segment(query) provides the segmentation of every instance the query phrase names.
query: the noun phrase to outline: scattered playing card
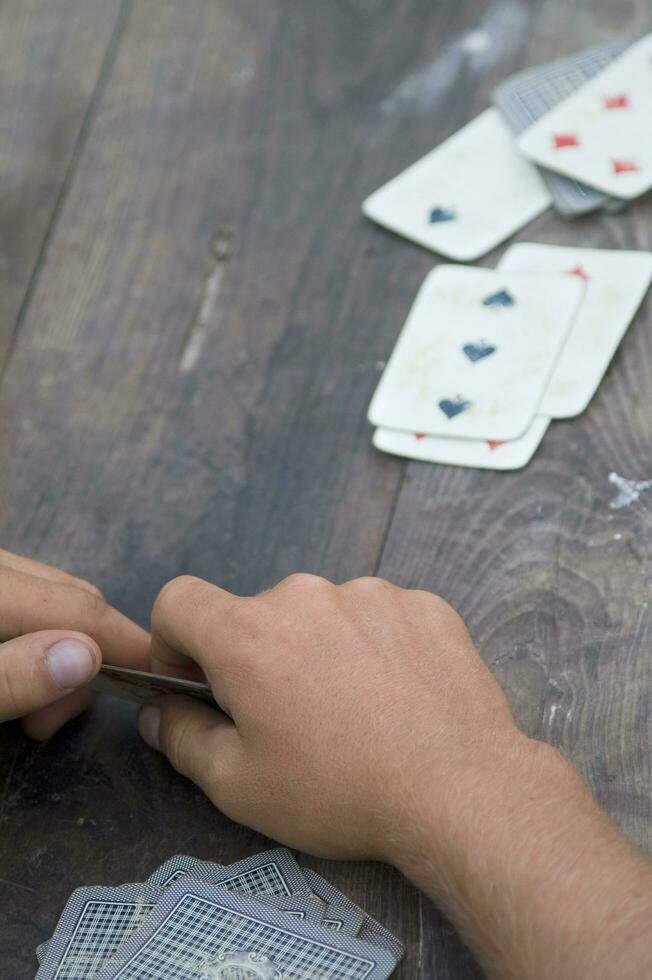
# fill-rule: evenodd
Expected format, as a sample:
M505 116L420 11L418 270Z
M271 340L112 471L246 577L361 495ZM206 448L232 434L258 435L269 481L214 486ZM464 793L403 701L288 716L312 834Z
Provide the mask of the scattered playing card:
M639 196L652 187L652 130L650 121L652 109L652 33L636 43L610 65L523 133L517 141L521 151L537 163L585 183L615 197L630 199Z
M447 437L498 441L519 439L530 426L584 292L584 282L577 277L534 277L485 269L439 266L426 277L369 406L369 420L374 426Z
M524 435L517 439L507 441L460 439L436 437L383 428L376 429L373 436L373 445L384 452L413 459L443 464L497 470L518 470L528 463L541 442L550 422L549 418L537 415Z
M486 111L423 158L367 198L362 207L365 215L383 226L446 256L463 262L476 259L507 238L547 208L552 201L539 174L518 152L511 132L498 111L492 108Z
M216 703L210 685L157 674L104 664L90 686L95 691L132 701L141 702L161 694L180 694L201 699L216 707Z
M248 975L265 980L271 980L280 974L286 980L305 980L306 976L344 980L380 980L389 976L396 966L396 960L389 951L312 924L295 920L283 913L270 909L251 897L221 890L207 884L180 881L165 892L144 924L126 941L118 952L97 975L97 980L141 980L145 977L170 977L178 975L190 980L225 979Z
M493 100L517 135L521 133L597 74L625 51L628 45L625 41L611 41L599 46L544 65L525 70L502 82L493 93ZM544 168L541 175L551 194L555 208L567 216L583 214L611 203L612 199L588 186Z
M555 418L570 418L584 411L595 392L620 342L648 289L652 278L652 253L617 250L565 247L541 244L518 243L505 252L498 269L509 272L580 277L585 283L585 296L539 407L540 413Z

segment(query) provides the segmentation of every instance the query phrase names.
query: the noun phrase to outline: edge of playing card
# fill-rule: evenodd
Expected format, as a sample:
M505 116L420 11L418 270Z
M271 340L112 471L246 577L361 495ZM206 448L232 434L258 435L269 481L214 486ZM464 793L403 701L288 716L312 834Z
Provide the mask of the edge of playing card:
M573 251L618 252L620 256L630 255L642 259L647 257L648 263L647 283L641 283L640 290L630 307L629 322L624 332L612 349L602 377L606 376L608 369L632 323L640 310L652 284L652 251L625 249L612 249L589 246L560 245L536 242L515 242L502 255L496 268L504 268L509 256L520 249L528 250L531 246L540 247L549 247L553 249L565 249ZM560 420L575 418L582 414L587 409L600 385L602 378L596 387L589 391L586 395L571 412L562 413L557 411L550 417ZM546 393L541 400L541 407L545 406ZM537 275L534 271L526 274ZM547 269L545 275L550 274Z
M47 942L47 949L34 980L54 980L65 957L75 937L75 933L84 909L90 903L101 902L130 905L138 903L154 907L164 892L164 889L143 884L135 884L124 886L90 886L76 889L69 898L58 921L52 936Z
M397 965L396 957L388 950L315 924L299 921L280 912L263 906L252 896L218 890L212 885L193 882L191 887L186 883L181 882L166 891L143 925L126 940L110 962L96 975L95 980L118 980L125 970L164 926L167 919L187 898L194 898L253 921L261 920L267 925L332 950L357 957L369 964L368 980L380 980L390 975Z

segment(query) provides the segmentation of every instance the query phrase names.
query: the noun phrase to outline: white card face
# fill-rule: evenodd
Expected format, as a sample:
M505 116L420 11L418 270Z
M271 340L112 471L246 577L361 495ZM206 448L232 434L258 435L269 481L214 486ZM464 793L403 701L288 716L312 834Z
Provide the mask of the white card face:
M652 186L652 35L648 35L630 48L620 57L575 93L525 131L518 139L518 146L530 158L539 164L578 180L616 197L633 198L642 194Z
M504 442L494 441L444 438L380 428L376 429L373 438L373 445L381 451L413 459L443 464L497 470L516 470L526 465L538 447L548 427L550 419L537 415L526 433L518 439Z
M375 426L453 438L496 440L515 440L524 434L535 415L558 356L584 292L584 282L578 277L536 277L487 269L440 266L428 275L418 294L370 404L368 419Z
M361 208L365 215L387 228L445 256L462 261L474 260L503 241L551 205L551 198L537 170L518 152L514 137L498 110L490 108L435 149L366 199Z
M555 418L573 417L584 411L595 392L619 344L647 291L652 277L652 253L552 246L541 244L519 243L508 249L498 266L500 270L528 274L574 276L582 278L586 285L584 300L570 332L539 407L540 413Z

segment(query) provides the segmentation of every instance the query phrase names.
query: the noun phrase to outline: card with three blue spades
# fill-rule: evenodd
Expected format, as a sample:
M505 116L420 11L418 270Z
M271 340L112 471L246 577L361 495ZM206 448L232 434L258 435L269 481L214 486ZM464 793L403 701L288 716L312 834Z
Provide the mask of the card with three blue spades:
M460 261L471 261L486 253L537 216L551 204L551 198L536 168L519 154L511 131L499 112L491 107L436 148L367 198L362 207L364 214L381 225L447 257Z
M433 436L457 439L503 441L521 438L533 421L585 291L585 282L578 276L533 276L499 270L443 265L432 271L423 283L371 401L368 418L374 426Z

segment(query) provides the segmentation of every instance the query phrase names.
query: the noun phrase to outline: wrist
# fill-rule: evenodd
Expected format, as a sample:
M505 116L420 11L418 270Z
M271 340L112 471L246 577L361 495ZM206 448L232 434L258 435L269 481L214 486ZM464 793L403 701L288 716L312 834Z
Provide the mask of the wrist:
M587 793L577 773L558 751L547 744L531 739L515 730L483 739L481 743L456 754L445 768L423 768L411 785L404 787L399 805L395 809L394 832L388 835L384 857L417 884L433 893L433 881L436 885L434 897L443 902L446 890L466 872L467 864L485 861L485 850L490 847L496 857L503 850L500 860L508 860L511 843L519 825L527 824L536 813L559 797Z

